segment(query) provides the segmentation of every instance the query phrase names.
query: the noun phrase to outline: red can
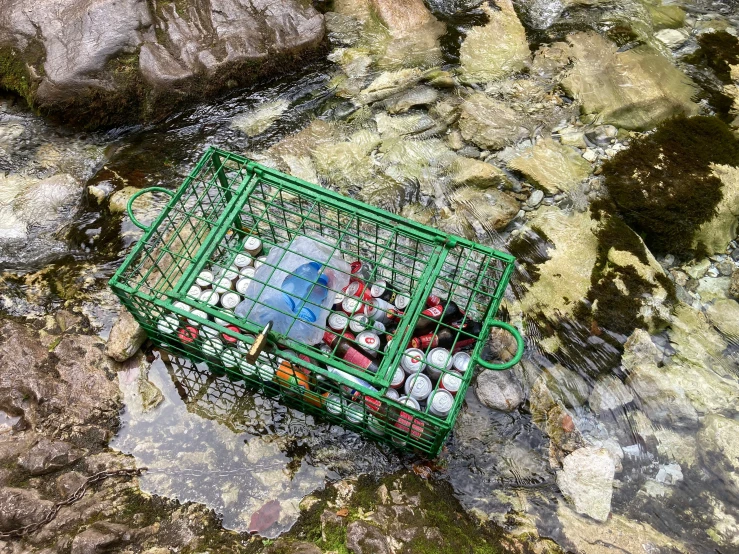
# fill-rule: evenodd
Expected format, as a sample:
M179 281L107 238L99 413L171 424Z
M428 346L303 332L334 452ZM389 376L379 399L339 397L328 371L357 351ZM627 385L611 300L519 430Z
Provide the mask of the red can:
M196 340L199 334L198 329L192 326L186 326L179 329L178 332L178 337L180 341L187 344L191 343Z
M222 342L227 345L235 346L238 340L237 338L230 335L224 332L221 335ZM226 328L236 333L241 333L241 330L237 327L233 325L228 325Z
M360 260L356 260L350 264L351 270L351 275L350 280L354 281L359 280L365 281L369 280L372 274L372 267L366 262Z
M441 304L441 298L438 296L432 294L427 297L426 301L426 305L429 307L438 306Z

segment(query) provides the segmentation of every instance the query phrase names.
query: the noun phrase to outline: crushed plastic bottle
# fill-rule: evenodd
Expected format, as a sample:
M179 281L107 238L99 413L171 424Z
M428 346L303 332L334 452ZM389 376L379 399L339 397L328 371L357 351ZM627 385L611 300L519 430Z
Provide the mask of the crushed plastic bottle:
M322 273L324 267L316 262L309 262L298 267L283 280L282 291L287 309L303 320L313 323L317 322L317 314L328 295L327 287L329 281L328 276Z

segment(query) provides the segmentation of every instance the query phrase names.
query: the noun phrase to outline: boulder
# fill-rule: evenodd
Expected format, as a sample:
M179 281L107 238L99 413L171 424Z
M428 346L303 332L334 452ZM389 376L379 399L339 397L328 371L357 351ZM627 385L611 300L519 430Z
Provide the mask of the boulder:
M672 380L670 375L654 364L641 364L633 369L626 381L626 385L632 389L636 404L652 421L676 427L692 427L698 424L698 414L683 389Z
M53 506L53 502L41 499L37 491L13 488L0 488L0 531L10 531L39 521L50 511Z
M475 27L469 31L460 48L460 72L463 79L469 82L486 82L500 79L523 70L530 57L530 53L524 27L518 19L511 0L496 0L499 10L495 10L485 3L482 7L488 17L488 23L483 26Z
M12 67L17 74L8 87L25 97L31 105L48 112L57 113L76 123L88 126L143 119L168 113L185 100L197 99L249 81L289 60L316 49L324 37L324 17L310 5L298 0L256 0L250 3L239 0L218 0L205 4L190 1L150 3L143 0L55 0L51 3L40 0L3 0L0 7L0 57L5 64L18 60Z
M592 169L591 165L584 159L576 148L564 145L551 139L544 139L512 158L508 163L509 168L516 170L522 173L534 184L542 189L547 194L552 195L561 192L569 192L582 182L590 173Z
M480 188L489 188L509 184L509 180L505 172L489 163L459 155L452 166L451 183L456 186L474 186Z
M76 535L72 541L71 548L71 554L98 554L111 551L112 547L129 542L131 539L131 533L129 529L122 525L108 522L96 522Z
M27 452L19 458L18 464L33 476L41 475L55 471L73 463L83 455L83 452L75 448L71 445L62 441L55 441L44 438L42 438Z
M581 103L583 114L593 114L599 122L611 124L620 128L636 130L648 130L663 120L680 115L696 115L699 107L692 100L697 90L692 82L668 60L656 51L644 46L620 52L617 46L594 32L578 32L567 37L572 47L571 53L575 65L562 82L564 88Z
M389 98L385 101L388 113L393 114L397 114L406 112L412 108L418 106L426 106L434 104L438 98L438 92L433 88L426 86L419 86L410 90L401 93L396 96Z
M515 410L524 402L525 398L522 388L514 376L510 371L502 371L484 370L479 375L476 382L475 391L480 402L489 408L505 412L510 412Z
M529 136L529 131L527 127L527 119L510 108L504 103L493 99L482 93L472 94L462 105L459 121L459 127L464 139L474 143L482 148L495 150L503 148Z
M389 30L395 35L400 36L422 27L432 21L436 21L434 17L424 3L423 0L369 0L369 3L376 15Z
M557 484L565 497L573 503L575 511L588 516L598 521L606 521L610 512L613 489L613 481L615 473L615 462L611 453L604 448L585 447L575 451L564 458L562 470L557 473Z
M122 308L118 318L112 328L105 347L105 354L119 362L124 362L133 356L138 350L147 338L146 331L142 328L125 307Z
M726 418L719 415L710 415L705 418L703 425L697 436L698 443L701 460L707 469L721 479L722 487L739 500L739 422L735 420Z
M383 72L377 77L365 88L358 94L357 101L361 104L368 104L391 97L410 88L419 82L422 77L422 73L417 67L388 72Z
M737 237L739 230L739 168L726 165L713 164L711 168L714 176L718 177L721 182L721 199L715 209L713 217L698 228L693 237L693 248L700 244L711 254L723 254L726 250L728 244Z
M739 302L729 299L718 299L706 309L706 314L713 325L734 344L739 344Z
M346 535L346 545L349 550L355 554L391 554L393 551L390 546L388 539L382 531L373 525L360 520L351 523L347 526Z

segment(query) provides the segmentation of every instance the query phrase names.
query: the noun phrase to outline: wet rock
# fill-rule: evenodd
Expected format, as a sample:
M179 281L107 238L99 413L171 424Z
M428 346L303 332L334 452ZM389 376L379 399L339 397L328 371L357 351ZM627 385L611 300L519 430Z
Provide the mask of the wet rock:
M566 90L581 102L583 114L597 114L601 122L625 129L644 130L650 129L663 120L678 115L695 115L699 109L692 101L696 89L686 76L658 53L645 47L641 47L617 53L617 46L599 35L591 32L570 34L568 41L572 46L572 55L575 61L573 68L562 83Z
M462 105L459 123L459 127L463 137L466 141L470 141L485 149L498 150L528 136L529 132L526 127L526 119L503 103L493 99L482 93L472 94Z
M630 390L617 378L613 376L606 376L596 382L591 393L588 401L591 408L595 413L600 415L608 411L616 411L626 404L633 401L634 398Z
M596 146L605 147L613 143L618 134L618 129L612 125L600 125L585 133L585 135L590 142L595 144Z
M272 126L290 108L290 101L283 99L267 102L259 105L249 111L234 118L231 124L231 127L240 131L249 137L253 137L262 133Z
M461 187L450 196L450 203L458 217L462 216L467 225L473 225L472 229L464 231L465 236L472 237L487 231L504 229L516 216L520 208L518 202L506 193L493 188L489 188L481 191L474 187ZM473 227L479 224L479 232Z
M711 261L707 259L703 259L686 268L684 268L686 273L693 279L700 279L704 276L711 265Z
M34 106L64 115L83 125L121 122L171 110L178 101L220 91L234 83L233 77L245 83L264 71L262 65L268 62L274 67L275 58L301 55L315 48L324 36L324 18L310 5L291 0L254 5L233 0L221 0L202 9L190 2L160 5L156 10L143 0L103 0L91 6L80 0L60 0L52 11L42 2L6 0L2 7L3 17L0 21L1 46L10 49L25 63L24 72L12 87ZM94 121L90 120L89 105L99 106ZM216 75L230 74L233 79L212 79ZM155 102L169 92L168 102ZM247 65L250 71L239 71Z
M653 364L645 364L634 367L625 383L632 389L636 405L653 421L676 427L691 427L696 425L698 421L698 414L681 387L675 384L669 375Z
M568 146L572 146L583 149L587 147L587 145L584 138L585 134L582 129L575 127L567 127L557 132L561 143Z
M480 188L489 188L507 184L509 180L506 174L500 169L488 163L470 158L459 156L455 161L452 167L451 182L457 186L474 186Z
M544 198L544 192L538 189L532 190L532 192L526 203L530 207L534 208L538 206Z
M390 546L388 539L382 531L376 527L364 521L354 521L347 526L346 539L346 545L349 550L355 554L391 554L393 551Z
M739 499L739 422L717 415L710 415L705 418L703 425L697 436L700 455L706 468L720 478L726 490Z
M113 213L122 213L126 212L128 202L131 197L141 189L133 186L127 186L111 194L108 204L109 210ZM136 207L140 209L146 208L150 206L150 199L146 199L148 195L144 195L141 199L136 202Z
M710 253L723 253L731 241L735 239L739 231L739 168L717 164L712 166L713 175L720 179L722 196L715 209L713 217L698 228L693 237L693 248L700 244Z
M383 139L394 137L405 136L417 134L432 128L437 124L431 117L424 113L416 113L398 116L390 116L381 112L376 115L375 118L377 129Z
M487 24L470 30L460 48L460 71L463 78L470 82L483 82L497 80L522 70L530 57L530 53L524 27L518 19L511 0L498 0L496 3L500 10L495 10L486 4L481 5L489 20Z
M412 108L419 106L427 106L433 104L438 98L438 92L433 88L426 86L420 86L401 94L397 97L392 97L386 100L387 111L391 114L398 114L406 112Z
M118 318L112 328L105 349L105 354L119 362L124 362L133 356L145 341L147 336L145 331L132 316L125 307L122 308Z
M590 391L589 385L581 376L559 364L556 364L543 370L532 386L531 393L533 403L535 398L537 403L544 405L548 403L558 403L568 408L572 408L582 406L587 402Z
M706 309L706 314L711 322L727 339L736 344L739 344L739 302L729 299L718 299Z
M557 484L565 497L573 503L575 511L588 516L598 521L606 521L610 512L613 489L613 480L615 473L615 463L613 457L606 449L588 447L577 450L563 459L563 470L557 473Z
M410 31L418 29L426 25L435 19L422 0L407 0L400 2L389 0L370 0L369 3L377 16L394 35L401 36Z
M131 541L131 536L130 532L125 526L106 522L99 522L94 524L75 536L72 542L71 549L71 554L95 554L110 551L111 547Z
M655 33L655 37L669 48L674 50L683 46L690 38L689 34L685 30L669 29L664 29Z
M662 354L652 340L648 332L642 329L636 329L629 337L624 345L624 351L621 361L623 367L628 371L632 370L641 365L655 365L662 361Z
M484 370L477 378L475 389L476 394L479 400L486 406L492 409L507 412L517 409L523 402L525 398L522 388L516 379L510 371L502 371Z
M683 475L682 470L679 464L673 463L660 466L660 468L655 478L656 481L667 485L674 485L683 479Z
M367 104L382 100L404 91L418 83L421 79L422 73L419 69L415 68L397 70L395 71L382 73L376 78L364 89L358 94L357 101L361 104Z
M544 139L510 160L508 166L522 173L535 184L541 188L549 195L571 190L590 174L592 166L583 159L578 150L561 144L551 139Z
M731 278L729 290L729 295L739 300L739 269L734 269Z
M726 259L718 262L718 268L720 275L725 276L731 277L736 267L731 259Z
M62 441L53 441L42 437L28 452L18 459L18 464L34 476L41 475L55 471L73 463L83 455L83 452L75 448L71 445Z
M53 505L51 501L41 499L38 491L13 488L0 488L0 531L10 531L39 521L46 515Z

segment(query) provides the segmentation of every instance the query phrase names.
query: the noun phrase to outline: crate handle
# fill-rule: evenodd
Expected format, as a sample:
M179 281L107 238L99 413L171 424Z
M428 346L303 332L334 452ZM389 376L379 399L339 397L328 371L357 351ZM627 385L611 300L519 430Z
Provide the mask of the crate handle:
M522 358L524 351L524 342L523 338L516 328L509 324L504 322L495 320L490 323L490 327L499 327L511 333L516 340L517 346L516 352L512 359L509 360L500 364L496 364L490 363L482 359L478 355L477 359L477 363L486 369L495 370L505 370L510 368L517 364Z
M133 213L133 202L140 196L147 193L160 192L167 194L171 197L174 197L174 191L161 187L156 187L156 186L139 190L130 197L127 204L127 213L133 224L147 232L150 228L143 224L136 219Z

